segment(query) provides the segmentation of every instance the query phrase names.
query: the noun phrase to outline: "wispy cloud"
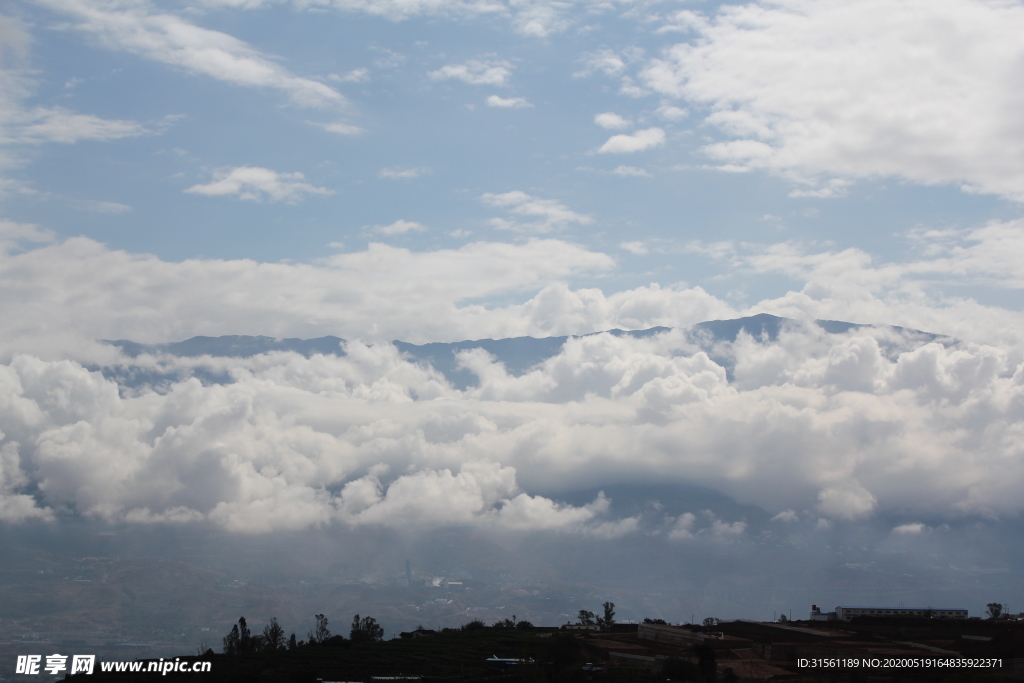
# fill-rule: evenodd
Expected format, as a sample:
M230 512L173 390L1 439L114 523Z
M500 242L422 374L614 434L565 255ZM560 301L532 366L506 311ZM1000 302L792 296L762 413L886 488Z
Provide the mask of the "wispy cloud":
M636 167L624 165L619 165L611 172L622 177L640 177L649 178L654 176L644 169Z
M214 179L209 183L190 186L185 192L210 196L235 196L241 199L258 201L267 200L274 202L279 201L294 203L305 199L307 195L328 195L334 193L329 189L314 186L304 181L304 176L301 172L287 173L279 173L269 169L260 167L242 166L218 170L214 174Z
M37 108L23 113L21 125L13 128L14 141L24 143L58 142L71 144L86 140L104 141L143 135L149 132L144 126L134 121L105 119L86 114L80 114L61 108Z
M534 232L548 232L565 228L570 224L586 225L592 222L592 217L574 212L564 205L554 200L536 197L521 191L513 191L505 193L487 193L481 196L481 200L487 205L504 209L515 216L537 219L529 222L510 221L498 218L492 219L491 223L495 228Z
M428 76L433 80L459 80L472 85L506 86L511 75L513 66L509 62L500 60L471 60L461 64L450 64L429 73Z
M381 169L378 173L378 177L386 179L402 180L403 179L413 179L430 172L431 169L419 167L389 167Z
M322 124L317 124L327 131L333 133L346 136L359 135L366 132L364 128L341 121Z
M315 107L344 105L344 97L329 86L311 79L297 76L245 42L225 33L200 27L176 15L161 11L145 1L135 2L121 1L99 4L78 0L42 0L41 4L72 19L74 28L91 37L110 49L127 51L145 58L237 85L278 89L285 93L296 104Z

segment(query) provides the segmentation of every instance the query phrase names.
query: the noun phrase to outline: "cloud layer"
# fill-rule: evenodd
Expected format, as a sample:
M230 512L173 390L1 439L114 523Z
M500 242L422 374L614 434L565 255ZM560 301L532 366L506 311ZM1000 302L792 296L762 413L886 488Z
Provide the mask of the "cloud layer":
M888 175L927 185L956 184L964 189L1024 201L1024 134L1018 114L1024 102L1018 65L1024 56L1020 35L1024 28L1024 9L1017 3L969 0L914 0L896 5L879 1L851 3L843 0L783 0L725 6L711 17L684 10L664 27L695 33L693 39L670 48L643 68L642 80L651 90L707 108L706 122L720 131L723 139L703 147L706 155L728 170L764 169L783 174L819 196L842 192L843 184L830 181Z
M110 360L124 372L147 372L181 379L128 391L77 363L18 355L0 368L0 501L0 511L8 521L74 513L113 521L183 523L205 520L238 532L261 532L329 524L402 526L475 525L602 535L635 534L642 528L671 540L687 540L698 530L697 517L608 517L608 501L600 496L585 506L560 503L558 493L619 483L695 483L714 488L791 522L798 514L837 520L911 516L897 531L911 534L920 520L1019 514L1024 465L1020 428L1024 404L1024 367L1019 356L994 347L929 343L880 327L831 336L815 326L796 326L769 345L746 336L714 348L715 357L734 366L734 378L679 331L641 340L603 335L570 340L559 355L517 378L480 350L462 353L461 363L480 377L479 387L457 392L432 369L409 363L390 345L349 343L345 357L274 353L246 359L142 357ZM725 538L744 535L746 520L709 518L708 533ZM204 384L188 376L197 369L230 378L229 384Z

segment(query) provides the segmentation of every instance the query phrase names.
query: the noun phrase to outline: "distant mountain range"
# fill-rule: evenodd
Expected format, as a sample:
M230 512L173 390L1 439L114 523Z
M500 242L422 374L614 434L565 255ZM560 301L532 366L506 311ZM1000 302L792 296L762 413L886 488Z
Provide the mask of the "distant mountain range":
M518 376L559 353L570 336L544 338L524 337L415 344L397 340L392 343L410 360L434 367L459 389L476 386L479 380L474 373L458 366L457 352L480 348L488 352L504 365L509 373ZM295 352L308 357L318 354L344 356L343 338L328 336L311 339L288 338L284 339L262 336L229 335L217 337L198 336L183 341L158 344L142 344L127 340L103 340L118 347L130 358L145 354L165 354L181 357L198 357L203 356L244 358L277 351ZM784 327L797 321L767 313L737 319L705 321L687 329L696 343L710 353L718 343L735 341L742 331L761 341L774 342ZM815 320L815 324L830 334L841 334L856 329L876 326L828 320ZM121 384L138 385L158 378L149 373L126 375L121 371L104 369L105 374L116 377ZM883 326L892 331L912 336L922 343L933 341L947 342L948 338L933 334L894 326ZM670 331L668 327L654 327L649 329L626 331L618 329L608 330L609 335L643 338ZM711 355L724 366L731 378L731 361ZM210 375L199 377L206 381L229 381L225 378Z

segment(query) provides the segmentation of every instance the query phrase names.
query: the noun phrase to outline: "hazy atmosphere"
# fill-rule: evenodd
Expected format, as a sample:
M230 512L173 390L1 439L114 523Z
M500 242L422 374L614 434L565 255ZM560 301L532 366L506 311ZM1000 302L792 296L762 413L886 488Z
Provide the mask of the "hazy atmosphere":
M0 8L0 652L28 638L61 644L98 632L148 653L188 652L219 641L239 615L304 634L320 611L342 624L357 612L374 615L390 637L401 630L511 617L553 626L614 600L621 620L804 617L811 606L884 602L983 611L995 599L1020 612L1024 486L1024 7L1018 0L768 0L746 3L658 0L11 0Z

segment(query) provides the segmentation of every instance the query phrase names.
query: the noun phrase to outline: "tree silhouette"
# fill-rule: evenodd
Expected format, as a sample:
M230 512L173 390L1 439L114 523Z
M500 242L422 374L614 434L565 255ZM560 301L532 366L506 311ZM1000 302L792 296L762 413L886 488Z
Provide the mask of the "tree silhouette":
M605 601L602 606L604 611L604 616L597 619L597 624L603 628L610 628L615 622L615 618L614 603Z
M350 639L354 642L381 641L384 635L384 630L382 626L378 625L374 618L368 616L361 618L357 613L353 619L350 634Z
M316 623L315 630L308 632L308 641L311 643L321 644L332 636L328 626L329 621L323 613L315 615Z
M222 640L224 653L229 655L240 654L246 654L259 650L263 639L259 636L253 637L247 625L245 616L239 618L238 623L232 626L231 630Z
M244 615L238 622L238 652L241 654L247 654L252 651L253 647L251 632L247 625Z
M580 610L578 614L578 620L581 625L593 625L595 622L595 617L594 613L586 610Z
M262 635L263 645L265 649L273 651L285 648L285 637L284 630L277 621L276 617L272 617L269 623L265 627Z
M231 630L223 639L223 653L229 655L233 655L238 653L239 630L237 624L233 625Z
M1003 606L1001 603L997 603L993 602L987 604L987 614L990 619L998 619L1002 614L1003 610Z
M496 621L492 628L503 629L515 629L517 625L517 620L516 615L513 615L511 619L507 618L502 620Z

